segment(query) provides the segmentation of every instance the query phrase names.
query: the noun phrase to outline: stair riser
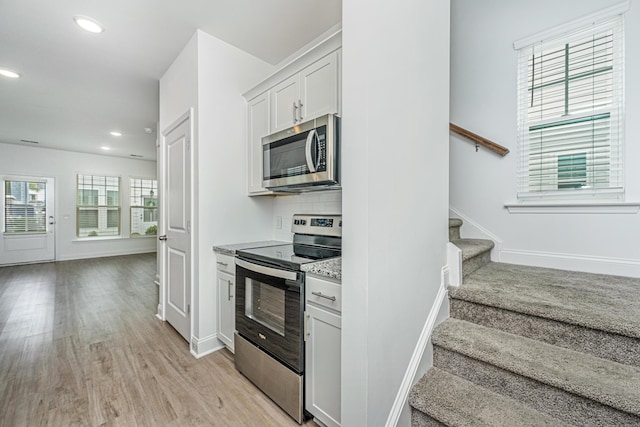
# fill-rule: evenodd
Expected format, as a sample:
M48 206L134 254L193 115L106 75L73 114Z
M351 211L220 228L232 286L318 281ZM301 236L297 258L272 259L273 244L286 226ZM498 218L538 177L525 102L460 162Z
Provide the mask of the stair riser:
M446 425L436 420L424 413L418 410L411 408L411 427L446 427Z
M463 278L474 272L480 268L488 264L491 260L490 250L476 256L463 261L462 266L462 270Z
M451 317L516 334L566 348L582 352L621 363L640 367L640 339L625 336L529 315L452 298L450 302L450 313Z
M449 241L452 241L457 240L461 238L460 230L460 226L450 226L449 229Z
M472 382L518 401L534 409L566 422L583 426L609 425L624 426L635 426L640 425L640 417L621 411L594 401L559 389L502 369L495 366L434 345L434 366Z

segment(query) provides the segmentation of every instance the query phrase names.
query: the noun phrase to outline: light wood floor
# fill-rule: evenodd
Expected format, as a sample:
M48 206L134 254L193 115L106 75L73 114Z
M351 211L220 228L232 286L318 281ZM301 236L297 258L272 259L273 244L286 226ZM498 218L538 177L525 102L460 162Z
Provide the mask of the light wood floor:
M155 318L159 290L152 280L155 274L155 254L138 255L0 268L0 426L99 426L103 425L140 426L294 426L298 425L234 369L232 353L223 350L197 360L189 353L187 343L166 323Z

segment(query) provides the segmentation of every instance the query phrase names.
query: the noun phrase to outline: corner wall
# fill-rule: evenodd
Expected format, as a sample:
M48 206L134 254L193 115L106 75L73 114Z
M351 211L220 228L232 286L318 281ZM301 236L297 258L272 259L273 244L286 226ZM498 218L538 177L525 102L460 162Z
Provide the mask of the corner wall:
M91 173L117 176L121 177L121 196L122 200L121 223L122 236L128 236L129 230L128 196L129 192L128 177L156 177L156 162L72 152L38 147L27 147L11 144L0 143L0 174L51 177L55 178L55 210L54 215L56 219L56 260L67 260L150 252L156 252L156 239L148 237L95 240L77 240L76 235L76 174L81 173Z
M451 122L461 126L509 148L511 152L504 159L483 149L476 153L473 144L452 135L450 147L450 203L453 210L471 219L478 225L502 240L498 261L640 277L640 247L632 236L640 235L640 214L610 214L602 213L580 214L557 213L539 214L510 214L503 206L516 201L516 177L517 155L516 136L517 100L516 73L517 55L512 46L514 41L621 2L614 0L587 0L579 2L562 2L547 0L532 2L453 0L451 4ZM625 174L626 202L640 202L640 169L636 166L640 155L640 121L634 119L640 115L640 60L640 4L634 1L626 15L626 75Z
M417 0L402 0L394 2L375 0L366 4L353 0L343 0L343 66L342 203L345 226L343 231L342 404L342 424L346 426L377 426L395 422L390 415L402 384L420 335L439 290L441 269L446 263L446 248L448 225L449 13L449 1L428 2Z

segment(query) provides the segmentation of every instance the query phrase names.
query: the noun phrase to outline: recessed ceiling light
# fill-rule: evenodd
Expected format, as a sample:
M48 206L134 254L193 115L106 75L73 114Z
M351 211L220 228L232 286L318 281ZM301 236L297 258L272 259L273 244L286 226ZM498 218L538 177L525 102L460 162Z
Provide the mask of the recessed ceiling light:
M10 78L19 78L20 76L19 74L10 70L6 69L0 68L0 75Z
M96 33L100 33L104 31L104 28L98 22L91 18L84 16L74 16L73 18L77 25L89 32Z
M117 137L122 136L122 133L117 131L112 131L109 133L113 136Z
M107 151L111 149L112 148L105 146L103 146L99 148L102 148L100 149Z

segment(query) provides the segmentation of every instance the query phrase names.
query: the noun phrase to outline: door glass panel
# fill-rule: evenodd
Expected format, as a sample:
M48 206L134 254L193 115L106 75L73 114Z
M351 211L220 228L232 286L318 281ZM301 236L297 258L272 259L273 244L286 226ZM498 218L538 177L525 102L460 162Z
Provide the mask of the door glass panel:
M285 334L285 290L264 283L250 278L246 278L245 285L246 298L245 301L245 315L250 318L284 337Z
M7 180L5 183L5 218L4 229L5 233L46 233L46 182L20 181L11 181Z

